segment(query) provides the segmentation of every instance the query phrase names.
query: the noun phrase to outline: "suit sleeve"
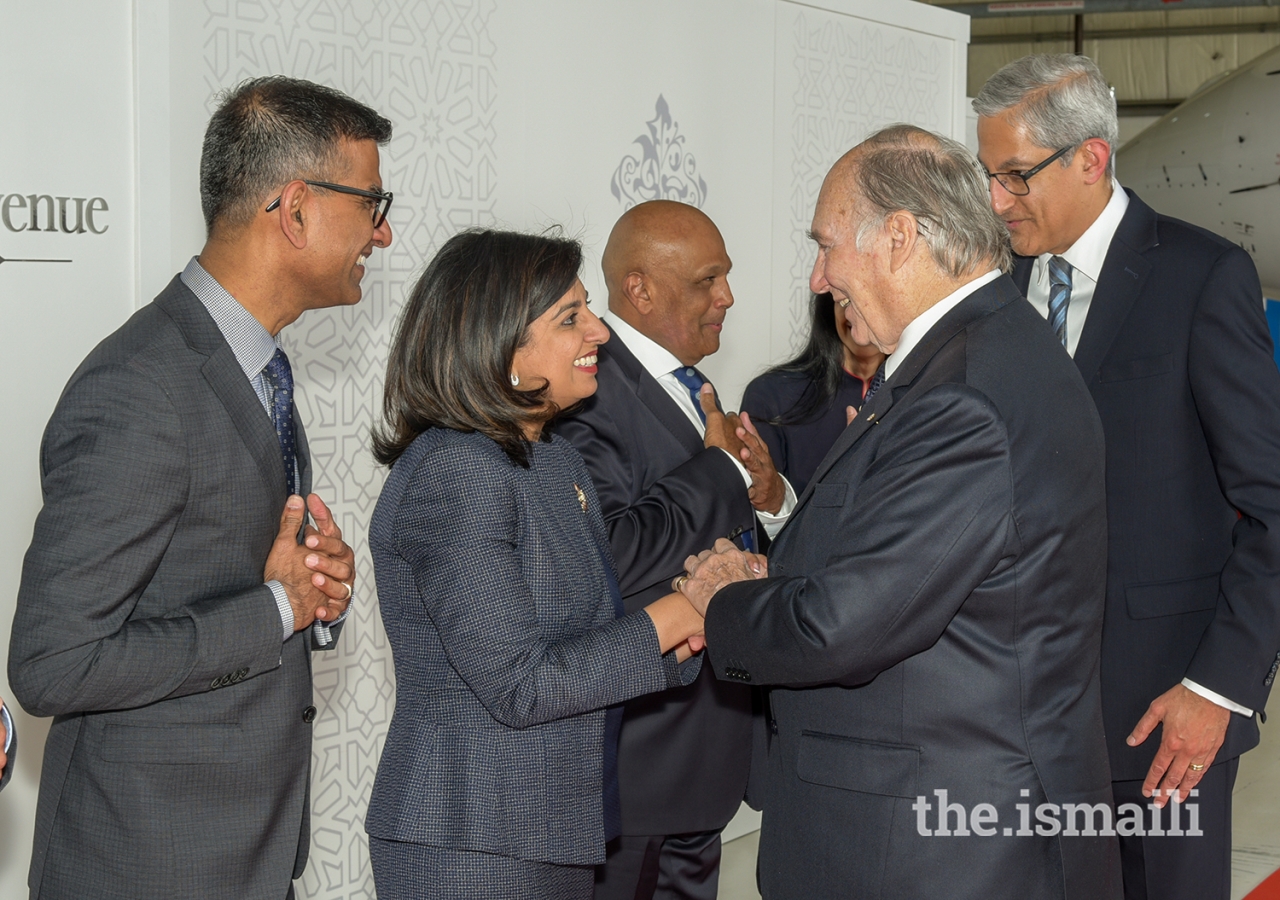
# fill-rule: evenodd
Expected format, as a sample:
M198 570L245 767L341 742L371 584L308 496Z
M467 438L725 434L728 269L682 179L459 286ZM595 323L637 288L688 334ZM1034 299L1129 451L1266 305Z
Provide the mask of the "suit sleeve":
M613 705L636 696L681 684L673 656L663 657L652 620L641 611L568 637L549 639L539 623L536 602L523 573L518 549L520 516L514 491L490 460L480 460L478 478L476 460L460 459L455 446L427 455L417 468L397 514L397 550L411 568L419 594L453 667L495 719L510 727L521 728ZM581 597L584 606L601 598Z
M1233 246L1220 257L1206 280L1192 326L1188 365L1191 390L1225 499L1241 514L1233 532L1233 549L1222 572L1217 609L1185 676L1232 701L1257 711L1264 708L1270 689L1268 678L1280 647L1280 382L1253 263L1243 251Z
M196 599L163 615L139 615L138 602L151 583L183 514L189 489L188 450L172 399L153 381L126 366L105 366L79 375L61 399L46 431L42 449L42 486L44 501L23 566L10 647L8 675L17 700L33 715L46 716L141 707L165 699L208 691L216 678L243 668L254 674L278 667L280 659L280 616L267 586Z
M747 671L753 684L796 685L829 683L860 684L935 643L974 589L995 569L1011 540L1011 477L1007 432L996 411L982 395L963 385L943 385L924 394L887 427L893 428L855 492L838 507L815 507L812 496L798 516L833 515L818 532L802 532L830 543L812 556L826 556L826 565L808 574L734 583L713 596L706 620L709 658L719 678L730 668ZM838 468L823 479L823 484L837 484ZM799 517L788 528L805 525Z
M738 470L726 453L717 448L706 448L666 473L643 491L637 484L630 454L643 452L643 438L623 431L614 417L597 404L588 415L575 416L557 425L557 429L584 458L599 497L627 611L636 612L654 598L644 591L667 583L684 571L684 559L706 549L738 528L751 529L756 519Z

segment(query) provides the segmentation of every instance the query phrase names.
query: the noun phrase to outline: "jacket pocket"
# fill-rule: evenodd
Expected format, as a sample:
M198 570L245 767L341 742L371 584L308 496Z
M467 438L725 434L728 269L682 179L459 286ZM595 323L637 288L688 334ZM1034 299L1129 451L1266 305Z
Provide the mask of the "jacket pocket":
M1100 367L1098 377L1101 383L1124 381L1156 376L1173 370L1173 353L1155 355L1108 363Z
M238 724L177 724L162 726L150 726L119 724L107 724L104 729L99 755L104 761L129 764L196 765L224 764L239 762L242 751L242 730Z
M844 505L847 489L847 484L839 483L821 483L815 485L811 501L812 505L816 507L840 507Z
M1129 585L1125 590L1126 604L1130 617L1134 619L1145 619L1215 609L1218 601L1220 577L1219 573L1182 580L1165 582Z
M843 736L805 731L800 736L797 769L798 777L805 782L859 792L909 799L916 798L921 749L914 746L861 740Z

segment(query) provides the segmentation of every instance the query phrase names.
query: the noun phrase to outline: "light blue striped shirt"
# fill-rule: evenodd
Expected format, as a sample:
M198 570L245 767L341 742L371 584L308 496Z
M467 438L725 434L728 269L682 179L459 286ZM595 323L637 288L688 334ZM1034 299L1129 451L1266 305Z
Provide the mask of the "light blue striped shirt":
M274 389L265 372L266 366L280 346L278 340L212 276L199 263L197 257L193 257L179 277L204 305L228 343L237 361L248 379L270 420ZM265 583L273 595L281 618L284 641L294 633L294 614L287 594L281 582L273 580ZM326 646L333 641L328 622L315 621L312 628L316 644ZM342 622L351 609L349 603L342 615L335 622Z

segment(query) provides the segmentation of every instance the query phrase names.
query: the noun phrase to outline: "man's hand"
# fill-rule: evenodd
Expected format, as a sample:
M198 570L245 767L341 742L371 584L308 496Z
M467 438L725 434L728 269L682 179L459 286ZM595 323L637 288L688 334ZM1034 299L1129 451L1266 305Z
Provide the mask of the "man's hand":
M1178 790L1178 802L1183 802L1192 788L1200 781L1224 740L1231 712L1179 684L1154 700L1126 740L1129 747L1142 744L1158 724L1163 723L1162 739L1142 788L1143 796L1151 797L1159 785L1159 794L1155 800L1156 806L1162 808L1167 804L1174 790ZM1193 771L1193 765L1203 767Z
M310 626L314 620L331 621L341 615L349 600L354 579L354 553L341 539L341 533L324 503L316 494L310 494L305 505L301 496L293 495L287 500L280 522L280 527L265 566L264 581L280 581L289 599L294 613L294 630L299 631ZM307 525L303 545L296 543L308 507L320 529Z
M732 413L726 414L718 409L714 387L708 382L700 388L699 402L706 421L704 440L704 447L718 447L729 453L735 458L739 458L744 445L736 433L740 423L738 416Z
M749 499L756 510L775 514L781 509L786 497L785 483L775 467L766 443L761 438L748 413L743 412L740 417L740 423L734 432L743 444L739 457L753 479L748 493Z
M711 598L723 587L732 583L760 577L760 557L756 554L746 554L728 540L722 538L717 540L713 549L704 551L697 556L689 556L685 562L687 575L678 577L673 583L673 588L683 594L700 614L705 616Z

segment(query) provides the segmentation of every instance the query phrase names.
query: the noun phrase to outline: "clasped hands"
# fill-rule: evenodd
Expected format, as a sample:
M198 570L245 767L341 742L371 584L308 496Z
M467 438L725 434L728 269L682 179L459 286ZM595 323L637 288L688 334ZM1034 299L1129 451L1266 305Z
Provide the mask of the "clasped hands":
M743 551L726 538L719 538L713 547L685 560L685 574L673 579L672 589L684 597L700 617L705 617L711 598L723 587L734 582L765 578L768 574L768 562L764 555ZM706 647L705 634L700 632L690 637L687 642L691 652L697 653Z
M294 613L294 631L301 631L317 620L330 622L338 618L346 608L353 591L355 572L354 552L342 539L342 535L329 509L317 494L312 493L304 501L301 496L291 495L286 502L278 531L265 565L264 581L278 581L284 588ZM306 524L303 542L299 544L297 539L308 509L316 525Z

